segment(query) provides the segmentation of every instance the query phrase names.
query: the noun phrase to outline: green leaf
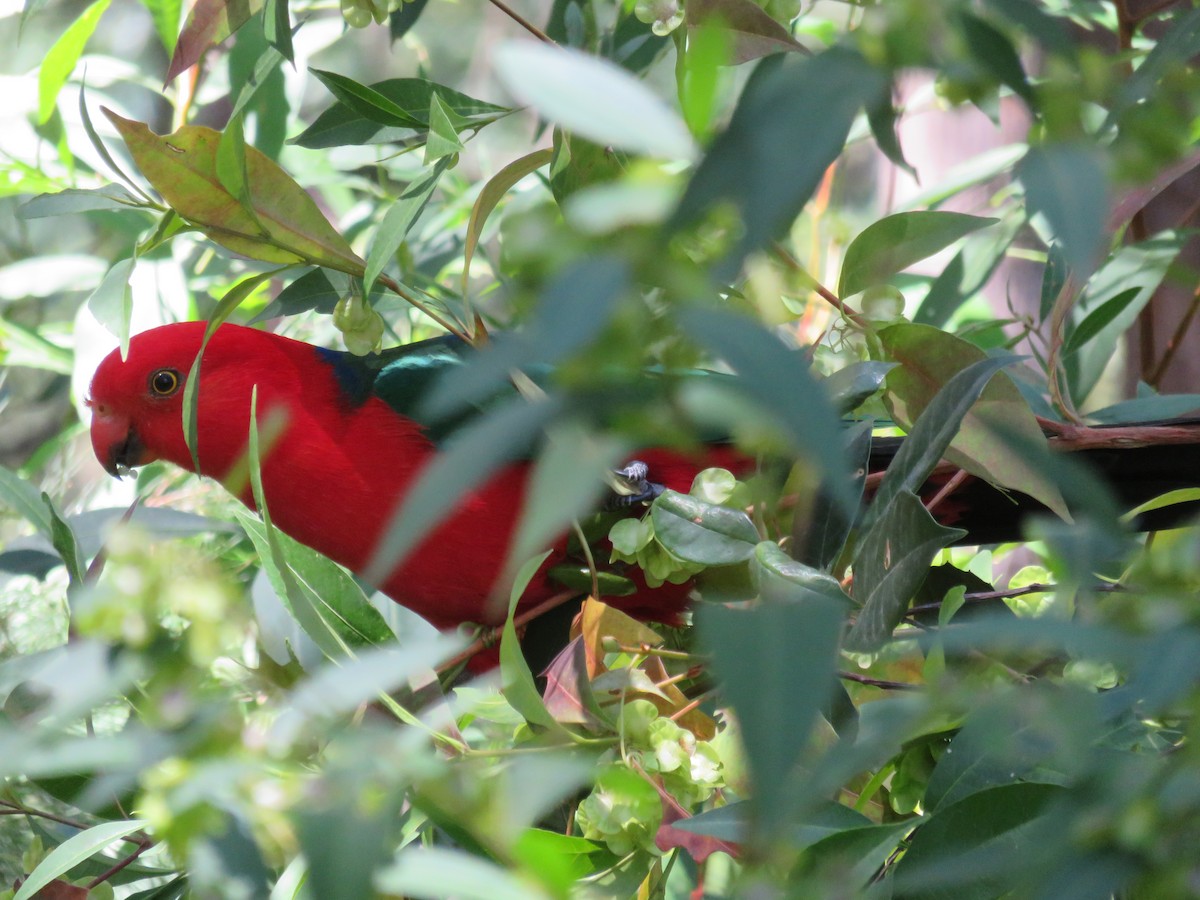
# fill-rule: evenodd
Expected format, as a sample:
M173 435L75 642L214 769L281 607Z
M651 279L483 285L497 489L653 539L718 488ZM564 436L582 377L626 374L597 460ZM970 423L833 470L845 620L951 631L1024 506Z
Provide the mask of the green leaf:
M404 36L417 22L429 0L406 0L401 7L389 15L389 32L393 44Z
M38 104L37 123L44 125L49 121L55 110L58 95L80 59L85 46L97 27L99 20L110 4L110 0L94 0L63 33L49 50L38 68Z
M145 202L120 185L110 184L100 188L90 189L67 189L53 193L40 194L18 206L18 214L23 220L64 215L74 215L84 212L100 210L122 210L145 207Z
M316 264L361 277L365 264L325 218L313 198L274 162L253 147L245 147L248 202L245 206L222 185L217 169L218 132L199 126L184 126L168 136L155 135L145 124L126 119L104 110L122 136L141 172L180 216L202 229L214 240L236 252L268 262Z
M943 453L947 459L979 477L1008 488L1019 490L1035 498L1065 519L1070 517L1059 489L1034 462L1013 451L1009 443L996 438L1010 435L1030 443L1045 441L1042 431L1022 394L1007 376L992 378L962 420L960 429ZM888 327L879 335L886 352L902 364L888 373L884 400L896 421L910 430L935 400L941 387L963 370L988 358L973 344L930 326L905 324Z
M467 225L464 241L464 260L461 292L464 298L468 296L470 265L487 219L505 194L525 177L550 162L554 152L549 149L542 149L523 156L505 166L484 184L473 205Z
M1118 344L1163 281L1179 254L1188 236L1184 232L1164 231L1145 241L1122 247L1109 258L1090 280L1082 296L1071 312L1072 322L1082 323L1103 306L1133 287L1140 291L1134 299L1114 310L1114 316L1087 341L1078 345L1073 353L1064 356L1062 362L1066 371L1071 395L1080 405L1095 387L1117 350Z
M395 644L395 636L385 620L352 576L341 567L316 551L276 531L275 539L279 554L296 586L302 588L313 601L313 607L324 623L323 629L333 630L348 647L370 647ZM289 600L287 581L278 565L266 565L267 561L273 559L271 546L263 522L248 511L235 508L235 515L253 543L276 593L286 604Z
M789 350L771 333L743 316L710 310L689 309L679 313L678 320L685 332L731 366L740 376L731 383L734 389L748 396L774 417L776 422L794 446L808 455L828 477L834 499L848 512L854 508L855 500L845 475L844 459L841 453L841 423L801 354Z
M925 481L938 462L945 454L961 423L994 375L1015 360L1011 357L985 359L971 364L944 383L923 411L891 463L873 499L870 515L873 519L883 512L901 492L915 493Z
M650 507L656 538L674 556L685 561L710 566L726 565L749 560L759 542L759 534L746 512L708 503L688 495L666 490Z
M368 254L363 282L363 294L370 294L379 275L391 260L427 204L439 180L448 167L449 160L440 159L435 166L428 170L418 179L410 184L397 200L392 203L377 230Z
M385 893L425 900L436 900L449 896L469 900L548 900L548 895L535 885L493 862L457 849L413 846L401 852L393 864L377 873L374 880L375 887Z
M848 297L874 285L880 284L912 265L939 252L971 232L994 224L999 220L943 211L915 211L892 214L870 225L852 241L845 254L838 291L839 297Z
M78 588L84 584L84 568L75 533L58 511L49 494L43 492L41 496L42 502L49 512L51 523L51 538L54 548L65 563L71 587Z
M1044 217L1054 238L1061 244L1065 261L1081 282L1093 272L1107 241L1106 222L1109 210L1109 190L1104 156L1094 145L1083 143L1059 143L1032 147L1017 168L1017 177L1024 186L1027 209L1031 215L1037 213Z
M53 520L49 510L42 500L40 491L31 483L5 467L0 466L0 501L34 526L48 539L53 539Z
M831 374L824 380L823 384L834 408L843 414L851 413L882 388L887 374L897 364L883 361L867 360L853 363Z
M1117 123L1123 114L1152 95L1161 80L1177 67L1200 53L1200 9L1180 9L1171 21L1163 23L1164 27L1161 35L1130 77L1123 79L1116 101L1112 104L1101 130L1106 131Z
M410 147L424 143L432 97L435 93L454 114L465 119L471 128L478 129L509 114L510 108L481 101L425 79L406 78L381 81L369 85L370 96L383 97L387 109L400 109L400 117L416 121L415 125L403 127L383 124L357 111L356 107L366 102L361 98L350 96L354 103L340 101L319 115L312 125L290 142L311 149L322 149L336 146L396 142ZM342 86L353 94L354 89L349 85Z
M1002 217L997 227L968 237L960 250L934 281L913 318L916 323L943 327L963 303L980 292L1001 263L1017 234L1025 224L1024 213L1009 213Z
M32 900L41 889L82 861L93 856L110 844L144 828L148 823L143 820L124 820L100 824L74 835L53 850L35 868L17 891L13 900Z
M631 449L621 437L589 428L576 421L553 423L547 430L544 442L534 463L513 545L514 558L523 558L549 545L568 530L573 522L583 518L598 508L608 489L605 479L628 455Z
M766 70L760 67L743 91L728 127L720 134L696 169L669 225L673 231L699 223L712 209L731 202L740 214L743 231L736 245L719 266L718 278L726 279L735 275L746 255L781 234L794 220L819 184L829 165L840 155L857 114L865 104L874 102L886 88L886 80L857 54L839 47L812 58Z
M292 31L287 0L265 0L263 11L263 29L266 39L279 54L290 62L294 61L294 52L292 42Z
M1026 865L1031 857L1037 857L1040 844L1047 836L1044 830L1034 830L1038 819L1063 792L1063 788L1041 784L1012 784L978 792L938 813L914 832L909 848L897 867L894 883L897 891L912 897L973 900L1007 895L1021 885L1031 872ZM937 890L936 885L944 885L953 890Z
M206 51L227 38L263 8L263 0L245 0L241 2L230 2L226 0L198 0L189 13L187 20L175 46L173 55L164 80L167 85L183 71L198 63Z
M893 101L893 90L887 90L874 102L867 105L867 120L877 146L892 163L916 179L917 172L904 156L897 133L899 115Z
M309 70L339 100L360 116L373 122L394 127L422 128L429 126L428 117L419 117L404 108L379 91L337 73L315 69Z
M174 51L179 32L182 9L182 0L141 0L142 4L149 12L153 21L156 32L167 54L172 55Z
M441 633L397 647L396 642L362 651L354 658L327 662L321 668L298 683L290 692L287 706L270 726L270 741L281 753L304 737L318 738L332 726L337 718L351 713L362 705L407 686L412 679L429 671L464 648L467 642L464 636L452 633Z
M819 596L841 604L843 609L849 611L852 602L842 589L838 581L826 572L792 558L775 541L762 541L754 549L752 570L764 600L791 598L800 587L806 596Z
M997 80L1008 87L1032 108L1036 108L1035 97L1018 54L1008 37L985 20L960 8L956 13L971 59L983 67Z
M497 74L509 90L522 102L531 106L544 118L597 144L657 158L692 160L697 153L695 144L685 124L676 112L633 76L608 61L576 51L536 43L511 41L497 48L494 59Z
M1130 306L1135 301L1140 298L1144 305L1146 297L1140 297L1143 293L1139 287L1132 287L1106 301L1096 308L1077 326L1071 331L1064 344L1062 353L1065 356L1076 352L1098 335Z
M835 679L835 661L844 615L844 604L799 584L793 584L786 600L739 609L703 604L695 614L703 645L711 649L713 668L741 726L744 747L756 788L750 800L755 833L759 840L779 840L780 827L800 812L791 802L791 787L795 786L796 769L822 705Z
M348 278L339 273L338 280L346 282L340 289L331 282L328 271L316 267L295 280L276 295L248 324L253 325L273 318L291 316L314 310L331 316L337 303L349 290Z
M122 356L127 355L130 335L130 323L132 315L132 296L130 281L135 262L132 257L115 263L86 302L88 309L98 322L119 340Z
M855 600L863 606L846 639L847 648L870 653L888 640L927 574L929 567L938 553L965 532L961 529L945 528L935 521L919 499L910 491L904 490L889 502L886 511L873 525L862 540L853 563Z
M537 688L522 651L513 621L522 594L540 567L551 553L547 551L527 561L518 569L510 595L508 613L503 628L499 655L504 697L514 709L532 724L538 725L556 734L562 735L567 733L548 711Z
M429 124L424 161L426 165L436 160L454 156L466 149L458 133L465 123L452 112L435 92L431 99L431 104L428 118Z

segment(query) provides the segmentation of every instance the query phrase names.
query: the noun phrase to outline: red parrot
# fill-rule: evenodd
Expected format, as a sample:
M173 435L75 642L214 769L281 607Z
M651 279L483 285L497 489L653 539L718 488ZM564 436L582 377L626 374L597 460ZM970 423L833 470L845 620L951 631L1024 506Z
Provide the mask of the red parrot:
M439 338L365 357L319 348L269 332L225 324L216 329L204 353L198 402L197 445L200 473L223 481L246 505L254 506L245 471L252 391L257 385L259 429L277 415L284 424L261 458L264 493L273 520L282 530L353 571L362 572L404 497L438 453L439 427L418 411L423 396L447 369L461 363L468 346L451 338ZM463 623L500 624L507 610L493 602L525 496L529 462L515 460L466 497L379 586L385 593L443 630ZM206 322L188 322L160 327L133 337L125 360L115 351L100 364L90 387L91 439L98 459L111 474L161 458L195 471L182 429L184 384L202 343ZM1135 446L1115 432L1105 448L1103 429L1085 429L1087 440L1064 441L1109 483L1128 507L1177 487L1200 484L1200 453L1173 444L1200 441L1196 420L1142 428L1141 443L1161 433L1165 446ZM935 506L940 521L968 530L961 543L992 543L1019 538L1019 518L1041 505L1017 492L1000 492L984 481L971 479ZM664 449L637 451L655 485L686 492L697 471L712 465L745 471L751 462L728 445L714 445L695 458ZM613 601L631 614L654 621L675 622L687 601L688 586L667 585ZM546 573L565 557L565 541L560 541L522 598L528 608L562 589ZM872 443L869 472L882 472L899 447L899 438ZM1144 516L1141 527L1164 527L1191 510L1179 505ZM936 472L920 493L929 501L946 479Z
M255 506L245 470L253 387L257 386L256 418L261 431L272 416L280 416L284 427L260 460L264 494L273 522L283 531L355 572L366 569L376 544L412 485L438 451L435 432L417 421L415 408L435 375L460 362L465 345L452 338L437 338L365 358L317 347L276 334L224 323L215 331L204 352L198 401L197 450L201 473L227 484L246 505ZM500 624L507 610L490 601L502 572L525 496L528 462L510 463L461 502L379 586L385 593L443 630L465 622ZM125 361L115 350L99 365L90 387L91 439L97 458L110 474L161 459L195 471L182 429L184 383L202 343L206 322L188 322L159 327L132 337ZM708 465L736 464L736 453L726 447L700 461L667 451L641 453L658 484L686 492L696 472ZM646 619L673 622L686 603L686 589L668 585L648 596L636 595L616 604ZM563 589L544 574L565 556L562 541L523 596L522 605L533 605Z

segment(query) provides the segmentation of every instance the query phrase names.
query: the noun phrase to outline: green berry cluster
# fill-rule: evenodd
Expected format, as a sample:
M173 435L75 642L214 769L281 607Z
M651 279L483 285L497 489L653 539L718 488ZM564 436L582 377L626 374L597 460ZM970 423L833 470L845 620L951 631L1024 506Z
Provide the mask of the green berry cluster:
M379 24L385 22L390 14L397 11L407 2L412 0L340 0L340 8L347 25L353 28L366 28L373 22Z
M601 769L593 790L577 809L576 821L585 837L605 843L614 854L624 855L638 849L656 852L654 839L662 820L662 800L655 783L682 806L691 807L710 798L715 790L724 786L721 762L716 750L709 742L697 740L693 734L665 716L649 700L639 699L627 703L622 709L618 724L623 759L611 761Z
M358 292L353 292L338 301L333 312L333 324L342 334L345 345L351 353L360 356L379 351L382 346L382 339L385 327L382 317Z

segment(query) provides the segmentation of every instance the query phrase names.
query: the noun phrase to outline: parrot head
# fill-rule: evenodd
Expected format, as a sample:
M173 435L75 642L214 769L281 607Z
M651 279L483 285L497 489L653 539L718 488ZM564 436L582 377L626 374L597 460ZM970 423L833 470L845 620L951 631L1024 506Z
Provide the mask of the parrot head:
M184 322L157 327L132 337L124 360L116 349L103 360L94 374L86 404L92 409L91 440L97 458L108 473L118 476L132 468L162 459L193 471L197 470L183 432L184 395L187 379L202 345L207 322ZM223 477L245 452L253 391L259 385L261 415L280 404L273 390L279 387L290 399L286 405L303 404L294 364L295 354L312 348L280 336L226 323L215 330L204 352L198 406L197 438L205 474Z
M118 477L129 469L162 458L185 462L189 456L182 430L182 407L185 382L202 342L205 326L204 322L187 322L160 327L132 337L125 360L116 349L102 361L93 378L86 403L92 410L91 439L95 455L107 472Z

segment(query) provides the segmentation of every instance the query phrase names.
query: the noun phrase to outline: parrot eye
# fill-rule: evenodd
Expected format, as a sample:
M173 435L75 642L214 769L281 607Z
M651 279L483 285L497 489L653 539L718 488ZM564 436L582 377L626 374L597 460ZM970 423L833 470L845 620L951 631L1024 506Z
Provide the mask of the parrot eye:
M182 383L182 377L176 369L166 368L157 370L150 375L149 382L149 387L152 394L159 397L168 397L177 392Z

